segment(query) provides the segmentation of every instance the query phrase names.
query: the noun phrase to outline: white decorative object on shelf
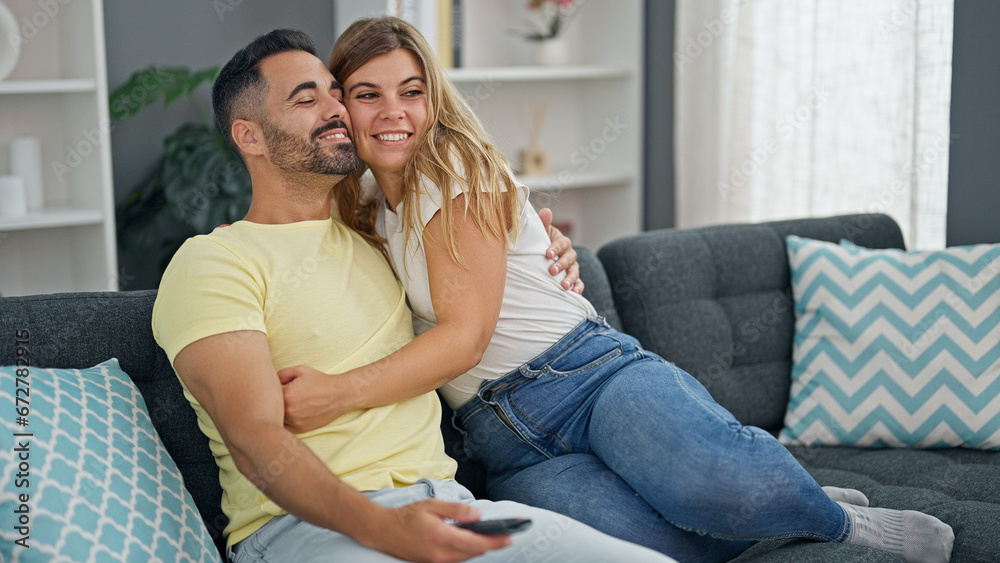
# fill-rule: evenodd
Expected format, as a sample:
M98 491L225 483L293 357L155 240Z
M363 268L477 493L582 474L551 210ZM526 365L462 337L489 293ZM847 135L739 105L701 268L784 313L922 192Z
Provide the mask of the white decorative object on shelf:
M536 50L535 52L537 64L544 66L561 66L568 63L570 52L568 42L562 37L555 37L555 38L533 41Z
M565 27L578 8L578 0L529 0L527 7L534 17L536 30L525 32L523 36L532 43L536 63L543 66L560 66L568 63L570 56L570 48L565 39Z
M11 172L15 175L23 178L28 210L33 211L41 210L44 206L44 197L42 179L41 141L38 137L19 137L12 140L10 146Z
M0 176L0 217L24 217L27 213L27 209L24 184L23 179L17 176L5 175L7 176Z
M20 35L18 30L17 21L14 15L4 3L0 0L0 81L7 78L17 65L20 53Z

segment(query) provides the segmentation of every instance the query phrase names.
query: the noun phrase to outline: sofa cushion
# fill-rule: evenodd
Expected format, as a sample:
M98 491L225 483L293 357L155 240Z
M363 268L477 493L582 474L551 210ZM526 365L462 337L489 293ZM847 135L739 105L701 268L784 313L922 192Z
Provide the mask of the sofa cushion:
M820 484L859 489L867 495L872 505L903 510L919 510L934 515L952 526L957 535L951 563L994 562L1000 550L1000 492L1000 456L995 452L961 449L916 450L912 449L869 449L845 447L804 447L792 446L788 449ZM802 540L771 540L757 543L734 561L740 563L768 562L883 561L902 561L886 552L842 544L825 544Z
M624 331L638 338L644 346L685 369L704 384L714 397L743 423L758 426L776 433L782 427L789 389L794 318L784 236L792 234L833 242L845 238L870 248L903 248L903 238L897 225L889 216L876 214L773 222L753 225L732 225L652 231L613 241L600 249L598 255L605 268Z
M799 461L821 484L857 488L865 492L873 506L922 511L938 517L952 526L956 534L956 542L953 552L953 563L968 561L996 561L1000 546L1000 486L1000 457L994 452L958 448L929 450L901 449L870 449L843 447L793 447L788 448Z
M785 444L920 447L964 446L988 449L1000 448L1000 245L981 245L933 251L868 250L849 243L836 244L790 236L787 241L797 321L794 348L791 394L781 439Z
M603 266L593 251L584 247L576 247L580 272L580 278L584 283L583 296L589 300L599 315L603 316L610 325L618 330L622 329L621 322L614 301L614 297Z
M118 358L121 368L129 375L141 392L156 431L179 468L206 525L220 550L224 548L222 532L229 521L221 511L222 490L219 481L219 473L206 438L199 428L195 414L183 395L181 385L166 356L153 339L150 321L156 290L141 291L66 293L0 298L0 335L14 335L15 331L26 330L30 333L32 365L49 368L86 368L112 357ZM15 338L0 338L0 366L16 363Z
M0 369L0 410L18 415L3 418L4 433L0 434L0 467L8 468L0 476L0 524L0 553L11 560L25 560L30 553L44 559L140 561L220 561L219 554L182 479L181 474L158 437L138 389L113 358L88 369L43 369L18 365ZM30 359L31 341L26 332L23 338L24 359Z

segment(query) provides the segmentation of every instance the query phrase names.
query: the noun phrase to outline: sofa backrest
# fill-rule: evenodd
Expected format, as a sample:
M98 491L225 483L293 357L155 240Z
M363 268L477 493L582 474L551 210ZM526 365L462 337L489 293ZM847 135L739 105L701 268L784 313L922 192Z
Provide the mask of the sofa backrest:
M610 284L603 266L595 253L590 249L583 247L577 247L578 259L580 270L580 277L584 282L584 290L583 295L591 302L598 314L604 317L610 325L622 331L621 320L616 308Z
M142 395L159 436L182 473L186 486L194 499L213 539L221 546L222 532L228 521L221 510L221 488L215 463L206 438L199 428L193 410L185 399L179 382L166 356L152 338L151 317L156 290L145 291L70 293L0 298L0 365L15 364L15 331L28 330L31 366L48 368L87 368L113 357L118 358L122 369L132 378Z
M607 275L624 331L638 338L646 348L677 364L701 381L717 400L742 422L776 432L781 428L788 398L795 319L784 236L795 235L834 242L844 239L869 248L903 248L904 242L898 225L887 215L867 214L813 219L652 231L614 241L601 248L598 253Z

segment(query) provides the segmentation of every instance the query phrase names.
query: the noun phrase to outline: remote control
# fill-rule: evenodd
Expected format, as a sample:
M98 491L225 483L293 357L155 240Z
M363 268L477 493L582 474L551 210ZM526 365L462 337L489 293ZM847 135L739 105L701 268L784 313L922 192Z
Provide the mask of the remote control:
M512 518L508 519L482 520L476 522L464 523L454 523L458 527L470 530L477 533L489 535L506 535L526 530L532 523L530 519L522 518Z

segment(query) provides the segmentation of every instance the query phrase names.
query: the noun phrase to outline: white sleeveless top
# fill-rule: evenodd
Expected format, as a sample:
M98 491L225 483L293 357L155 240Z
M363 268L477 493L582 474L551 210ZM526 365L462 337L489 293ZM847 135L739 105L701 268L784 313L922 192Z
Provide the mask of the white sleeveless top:
M566 275L551 276L547 270L553 262L544 256L551 242L541 221L528 199L529 189L518 184L518 196L522 207L518 234L514 248L508 250L507 274L500 314L494 335L479 364L468 372L454 379L439 390L450 406L456 408L475 395L483 381L495 379L508 373L542 353L585 319L597 314L590 302L579 294L563 289L559 284ZM436 324L429 286L426 258L423 251L422 238L424 228L440 208L440 190L425 177L418 200L420 223L410 237L409 250L404 249L405 234L402 225L402 203L394 213L389 209L370 171L361 178L364 198L377 197L382 203L376 221L376 231L386 239L391 262L405 289L413 314L414 332L419 335Z

